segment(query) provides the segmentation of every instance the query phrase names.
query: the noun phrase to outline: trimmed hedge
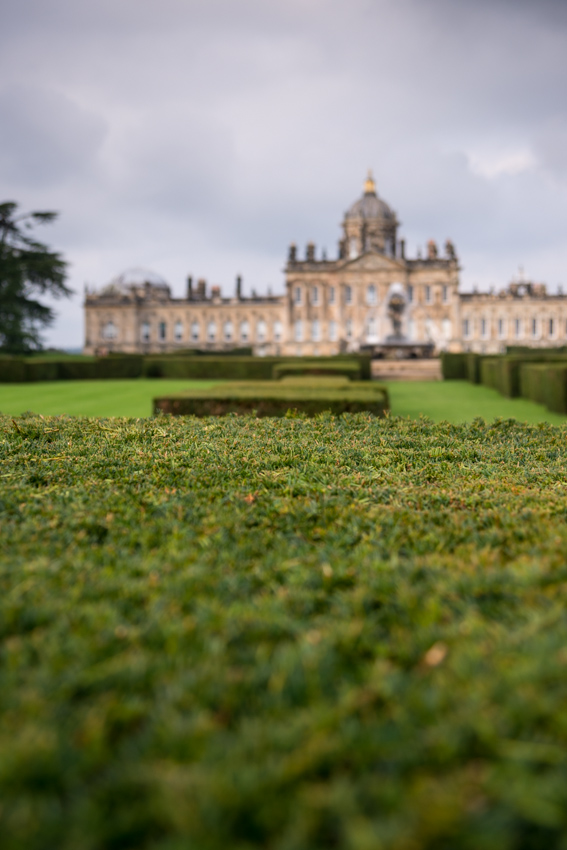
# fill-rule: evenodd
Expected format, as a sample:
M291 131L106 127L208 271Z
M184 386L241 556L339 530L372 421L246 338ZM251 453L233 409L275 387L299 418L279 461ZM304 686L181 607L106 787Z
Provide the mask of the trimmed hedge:
M49 380L153 377L198 379L271 380L274 366L285 363L287 368L293 370L295 364L309 363L311 368L319 367L325 373L331 366L333 373L343 374L350 370L355 378L370 379L371 360L367 355L357 355L311 358L304 362L302 358L265 357L228 355L224 353L219 355L180 356L175 354L152 356L114 354L94 359L83 358L58 360L50 358L22 358L0 357L0 382L19 382Z
M0 417L2 557L0 563L0 830L2 850L181 850L330 850L480 850L560 850L567 836L567 523L567 428L500 421L459 426L361 415L309 419L197 418L111 419Z
M324 385L325 377L315 384L302 381L297 383L255 382L222 385L206 389L194 389L178 394L155 398L153 404L154 413L165 413L175 415L216 416L232 413L245 414L254 412L258 416L282 416L290 411L297 410L309 416L313 416L327 411L334 414L368 412L376 416L384 416L390 409L387 389L377 384L344 381L341 385L331 378L330 384Z
M304 375L308 376L313 375L319 375L326 376L331 375L344 376L352 380L361 380L361 365L355 361L321 362L321 360L313 360L306 358L299 361L287 361L277 364L272 367L272 377L276 380L286 377L290 377Z
M544 364L522 363L520 369L520 384L522 397L544 404L548 409L558 413L567 413L567 363L554 363Z
M459 353L441 352L441 368L443 380L464 380L468 379L467 354L462 352Z

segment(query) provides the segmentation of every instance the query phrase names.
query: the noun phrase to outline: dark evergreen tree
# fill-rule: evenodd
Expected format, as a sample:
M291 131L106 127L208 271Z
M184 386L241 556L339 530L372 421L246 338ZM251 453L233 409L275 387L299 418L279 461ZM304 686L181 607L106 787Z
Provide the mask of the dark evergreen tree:
M21 354L42 348L41 330L53 323L55 316L53 309L37 300L38 295L48 293L56 297L69 296L73 292L65 285L66 263L60 254L50 250L48 246L34 238L31 232L36 225L53 221L58 214L54 212L36 212L17 214L18 205L13 202L0 203L0 350L8 353Z

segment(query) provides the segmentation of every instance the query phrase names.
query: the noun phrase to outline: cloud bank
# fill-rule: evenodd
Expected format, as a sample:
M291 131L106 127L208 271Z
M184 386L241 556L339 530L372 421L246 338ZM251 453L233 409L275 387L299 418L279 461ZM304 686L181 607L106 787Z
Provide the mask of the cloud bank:
M287 244L314 241L334 255L343 210L360 194L366 169L373 166L380 194L396 209L411 253L429 238L453 238L462 261L462 286L504 284L522 264L530 275L553 286L566 281L567 159L567 112L563 90L567 69L567 3L558 2L411 0L102 0L90 5L71 0L5 0L0 41L0 182L4 198L19 201L26 208L60 210L59 223L41 234L71 261L70 283L78 293L69 304L56 304L61 317L50 335L51 343L71 347L82 344L82 288L85 282L100 286L126 267L143 265L162 273L180 295L188 272L231 287L236 273L244 274L245 287L281 289Z

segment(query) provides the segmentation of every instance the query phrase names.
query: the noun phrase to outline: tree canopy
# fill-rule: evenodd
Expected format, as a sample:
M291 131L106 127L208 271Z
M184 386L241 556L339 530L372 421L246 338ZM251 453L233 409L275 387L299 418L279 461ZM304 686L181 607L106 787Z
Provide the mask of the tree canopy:
M0 350L10 353L19 354L41 349L42 345L41 331L51 324L56 317L53 309L37 300L37 296L47 293L55 297L67 297L73 293L65 284L67 264L60 254L49 249L47 245L37 240L32 233L35 226L51 222L57 217L57 213L50 211L40 211L18 214L18 205L14 202L0 203Z

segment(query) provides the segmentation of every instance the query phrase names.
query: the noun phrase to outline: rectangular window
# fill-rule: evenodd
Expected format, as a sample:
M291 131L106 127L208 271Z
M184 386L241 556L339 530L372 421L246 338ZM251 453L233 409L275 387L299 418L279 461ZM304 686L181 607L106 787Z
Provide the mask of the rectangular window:
M488 337L487 336L487 323L486 319L482 318L481 321L481 336L484 338Z
M518 340L521 336L521 321L518 317L515 320L515 336Z
M334 286L331 286L328 291L328 303L330 304L334 304L335 302L335 290Z
M531 322L531 329L532 337L535 338L537 337L538 333L537 319L533 318Z
M177 321L175 324L175 340L178 341L182 340L183 336L183 325L181 321Z
M498 337L502 339L505 335L505 323L504 319L500 318L499 320L498 318Z
M164 341L166 338L166 323L162 321L162 322L159 323L158 330L159 341Z
M297 285L294 289L294 303L296 304L300 304L301 302L301 288Z
M314 304L318 304L319 302L319 291L317 286L314 286L311 293L312 297L312 303Z
M449 299L449 288L447 285L443 285L443 300L446 304L447 303Z
M141 324L141 338L143 342L148 342L150 339L150 323L146 321Z
M337 338L337 325L336 321L330 321L329 324L329 340L334 342Z
M347 285L345 287L345 303L348 305L352 304L353 299L352 288L351 286Z
M470 320L467 318L463 320L463 333L464 337L468 338L470 336L471 330L471 325Z
M346 323L346 335L348 339L351 339L353 334L353 323L351 319L348 319Z
M431 285L426 285L425 288L425 297L426 303L431 303L432 297Z
M276 342L281 340L282 336L282 322L278 320L277 319L274 323L274 339Z
M408 303L412 303L413 301L413 296L414 294L413 289L413 285L408 285L407 290Z
M301 320L296 320L294 326L294 337L296 342L301 342L303 339L303 329Z
M552 337L554 334L554 319L550 317L548 325L549 336Z
M316 342L320 341L320 324L318 320L313 320L311 328L311 337L312 341Z

